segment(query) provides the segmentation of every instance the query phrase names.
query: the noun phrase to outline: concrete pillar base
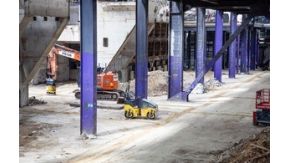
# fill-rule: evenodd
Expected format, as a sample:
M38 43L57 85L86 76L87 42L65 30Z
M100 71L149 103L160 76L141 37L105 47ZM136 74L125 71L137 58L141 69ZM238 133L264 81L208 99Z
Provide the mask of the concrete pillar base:
M22 107L27 105L29 100L29 96L28 91L29 93L28 85L26 86L24 86L22 90L19 90L19 107Z

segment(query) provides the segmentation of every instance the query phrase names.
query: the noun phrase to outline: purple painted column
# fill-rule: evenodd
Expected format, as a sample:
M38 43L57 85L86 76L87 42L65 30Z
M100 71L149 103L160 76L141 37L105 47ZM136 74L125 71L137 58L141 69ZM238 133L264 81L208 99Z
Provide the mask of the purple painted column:
M80 2L81 24L81 135L86 136L92 136L96 135L96 109L97 105L96 96L96 58L97 60L96 47L97 44L96 39L97 34L96 29L96 0L83 0Z
M148 18L147 20L148 14L148 0L136 0L136 43L135 72L135 79L136 77L135 84L135 94L136 98L147 98L147 94L148 82L147 80L148 76L148 37L147 26Z
M255 46L256 60L256 64L258 67L260 62L259 61L260 56L259 53L259 39L258 35L259 37L258 32L256 29L256 39Z
M206 33L205 26L205 8L199 8L201 7L197 8L197 25L196 42L196 78L202 74L205 70L205 37ZM204 78L203 76L199 82L200 83L204 84Z
M250 72L248 70L248 27L242 32L241 37L241 72L246 73ZM244 15L242 16L244 17ZM242 19L244 20L244 18Z
M170 31L169 38L170 36L169 47L169 57L168 62L169 60L168 67L169 79L168 98L170 98L176 95L182 91L183 87L183 63L184 43L183 21L183 7L182 2L170 1Z
M217 53L221 48L223 44L223 12L218 10L216 10L215 21L215 33L214 50L214 54L216 55ZM214 67L214 78L220 82L222 82L222 57L221 57L215 62Z
M229 63L228 61L229 67L228 65L229 69L229 78L235 78L236 70L237 56L236 58L237 52L237 48L236 50L237 45L236 40L238 39L235 39L230 46L229 51ZM237 27L237 15L235 13L231 13L230 20L231 21L230 24L230 33L232 34L236 31Z
M236 48L237 46L236 53L236 73L238 74L240 71L240 53L241 55L240 50L240 35L238 35L236 42L237 40L237 44Z
M256 46L256 30L257 29L253 28L251 34L251 56L250 54L251 58L250 63L250 68L251 70L255 70L256 66L256 48L255 50Z

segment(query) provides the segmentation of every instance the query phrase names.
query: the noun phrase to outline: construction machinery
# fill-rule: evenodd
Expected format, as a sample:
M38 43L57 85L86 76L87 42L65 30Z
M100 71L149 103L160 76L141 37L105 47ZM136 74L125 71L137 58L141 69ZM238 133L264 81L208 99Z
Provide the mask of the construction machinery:
M158 116L158 105L146 99L136 98L138 99L125 98L124 105L124 116L127 118L139 118L156 119Z
M47 94L51 94L55 95L56 93L56 89L55 80L52 79L52 78L48 78L46 79L47 89Z
M118 76L112 72L110 71L108 72L102 72L97 74L97 84L96 88L97 94L97 99L100 100L114 101L118 101L118 103L123 103L124 101L125 92L121 90L118 90L119 84ZM56 54L73 59L74 60L80 61L80 52L76 50L66 47L61 45L55 44L55 48ZM73 91L75 93L75 97L80 100L81 94L80 89L77 89Z
M55 95L56 93L56 86L55 82L56 78L57 65L56 64L57 60L56 59L56 55L57 51L55 47L53 47L51 51L49 53L47 57L47 66L46 79L47 89L46 93L48 94L52 94Z
M256 92L256 109L253 113L253 124L256 125L270 125L270 89L262 89Z

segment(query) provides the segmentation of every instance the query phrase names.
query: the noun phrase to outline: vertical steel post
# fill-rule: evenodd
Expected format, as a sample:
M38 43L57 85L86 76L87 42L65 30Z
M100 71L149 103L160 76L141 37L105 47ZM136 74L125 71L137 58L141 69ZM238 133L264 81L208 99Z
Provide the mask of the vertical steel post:
M187 53L188 59L187 57L188 61L187 59L187 66L189 70L191 67L191 61L190 63L191 59L191 31L188 31L187 38Z
M255 50L256 46L256 30L257 29L253 28L251 34L251 53L250 68L251 70L255 70L256 66L256 48Z
M168 61L169 61L168 67L169 79L168 98L170 98L181 92L183 88L183 62L182 58L184 51L184 41L183 16L183 6L182 2L170 1L170 33L169 35L170 39L169 44L170 42L169 49L169 57Z
M230 46L229 51L229 63L228 61L229 67L228 65L229 69L229 78L235 78L236 70L237 56L236 58L237 54L237 48L236 50L237 46L237 39L235 39ZM232 34L236 31L237 27L237 15L235 13L231 13L230 20L230 33Z
M257 29L256 31L256 40L255 44L256 42L255 46L256 60L256 64L258 67L260 63L259 58L260 58L259 51L259 34Z
M135 84L135 94L136 98L147 98L147 94L148 82L147 80L148 76L148 36L147 32L148 16L148 0L136 0L136 43L135 72L135 79L136 77Z
M97 60L96 45L97 47L96 38L97 34L96 29L96 0L83 0L80 2L81 20L81 135L87 136L92 135L96 135L96 109L97 105L96 96L96 58Z
M205 69L205 41L206 43L205 37L206 33L205 26L205 8L199 8L201 7L197 8L197 24L196 41L196 78L201 74L203 74ZM199 82L200 83L204 84L204 78L203 76Z
M237 43L236 56L237 60L236 61L236 73L239 73L240 71L240 58L241 54L240 45L240 33L237 38Z
M217 53L221 48L223 44L223 12L218 10L216 10L215 21L215 33L214 50L214 55L218 54ZM222 82L222 58L224 57L220 57L215 63L214 68L214 78L220 82Z
M242 32L241 37L241 72L246 73L248 73L248 27ZM244 14L243 16L243 20L245 20L244 18Z

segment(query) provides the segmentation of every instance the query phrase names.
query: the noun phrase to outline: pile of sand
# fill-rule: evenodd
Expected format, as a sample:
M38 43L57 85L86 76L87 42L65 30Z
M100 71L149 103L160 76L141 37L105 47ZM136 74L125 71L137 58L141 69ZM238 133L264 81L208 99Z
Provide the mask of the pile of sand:
M168 71L164 71L159 70L155 71L148 72L148 96L154 96L167 95L168 85ZM219 87L223 84L218 81L214 79L213 79L206 81L204 85L200 84L198 84L195 88L192 93L197 94L202 94L208 92L208 90L212 89L216 87ZM184 71L183 74L183 88L185 89L189 87L193 81L194 81L195 77L194 73L191 71ZM134 93L135 91L135 80L131 80L130 82L124 83L120 83L119 89L124 91L128 90Z
M167 94L168 80L168 72L166 71L156 70L158 71L154 71L148 72L148 96L156 96L165 95ZM135 90L135 80L131 80L130 82L126 83L121 83L119 89L123 90L124 92L129 86L129 91L133 92L134 94Z

